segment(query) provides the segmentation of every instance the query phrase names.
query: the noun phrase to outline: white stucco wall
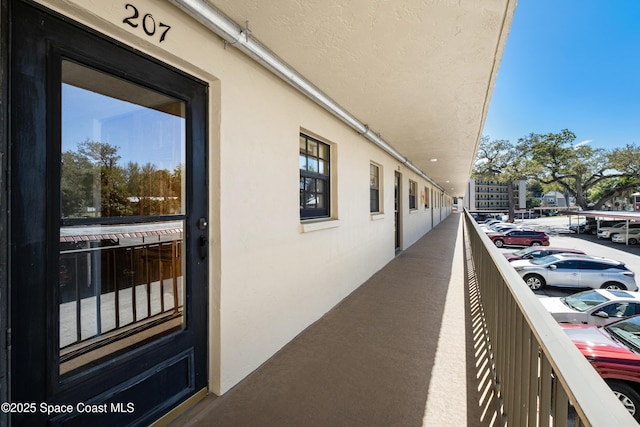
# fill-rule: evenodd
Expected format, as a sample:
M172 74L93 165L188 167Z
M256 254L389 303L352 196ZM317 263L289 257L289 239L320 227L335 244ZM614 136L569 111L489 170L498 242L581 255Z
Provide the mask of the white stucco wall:
M210 225L210 389L217 394L226 392L361 284L394 257L394 170L402 173L402 247L407 248L450 213L450 200L433 190L426 210L419 195L429 184L283 82L230 46L167 3L148 0L136 0L136 7L172 25L163 43L148 37L141 31L121 24L126 14L123 4L98 0L50 0L43 3L129 45L210 83L209 139ZM332 220L319 225L303 227L299 217L299 185L298 138L301 130L331 144L333 177ZM381 166L383 214L372 216L369 212L369 165L372 161ZM411 212L408 203L409 179L418 183L417 209Z

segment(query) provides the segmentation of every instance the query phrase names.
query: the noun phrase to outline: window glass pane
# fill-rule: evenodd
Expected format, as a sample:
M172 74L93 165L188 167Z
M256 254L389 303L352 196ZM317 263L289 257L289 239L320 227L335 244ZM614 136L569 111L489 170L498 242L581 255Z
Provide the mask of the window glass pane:
M318 143L312 140L308 140L307 142L308 150L309 155L316 157L318 157Z
M60 272L59 276L60 296L59 312L60 326L60 371L62 375L80 368L85 368L98 361L105 361L132 345L156 335L162 335L182 326L182 316L184 300L183 253L183 221L167 221L162 223L98 226L62 227L60 238Z
M370 189L370 212L378 212L379 210L379 195L378 190L374 189Z
M185 103L162 94L67 60L62 62L61 183L61 218L67 221L59 228L59 332L60 375L65 376L105 362L133 348L182 328L184 304L184 253L183 236L185 211L184 188L186 141ZM69 226L74 219L82 219L84 225ZM108 224L101 223L102 218L111 218ZM130 217L152 217L141 221Z
M315 208L316 202L316 197L314 193L305 193L305 199L304 203L305 207L310 208Z
M319 160L318 165L319 165L319 169L318 171L319 173L324 175L328 175L329 171L329 166L327 162L323 160Z
M300 148L300 153L305 153L307 152L306 145L306 138L300 136L299 142Z
M319 144L319 150L318 157L323 158L321 159L329 160L329 146L325 144Z
M314 158L308 158L308 166L307 170L311 172L319 172L319 163L318 159Z
M378 167L374 165L370 165L370 188L379 188L379 174Z
M300 215L301 219L327 217L329 208L329 183L330 165L329 161L330 155L330 146L300 133L300 173L301 179L305 178L303 191L301 183L301 208Z
M91 218L148 215L168 215L184 213L184 190L183 173L185 154L185 104L180 101L68 61L63 61L62 106L62 200L62 218L87 217Z

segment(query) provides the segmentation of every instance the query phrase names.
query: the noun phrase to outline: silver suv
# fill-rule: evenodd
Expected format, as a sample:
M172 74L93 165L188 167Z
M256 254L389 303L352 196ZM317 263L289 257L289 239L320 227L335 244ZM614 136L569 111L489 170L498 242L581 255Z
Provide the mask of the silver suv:
M598 231L596 236L600 239L607 239L611 238L616 234L625 234L627 230L626 223L622 222L609 227L601 227ZM630 222L628 225L628 229L636 229L640 228L640 223L634 222Z
M546 286L554 286L584 288L620 289L634 291L639 290L634 278L635 273L627 268L624 263L608 259L586 255L574 254L557 254L537 259L513 261L511 264L531 289L536 290Z

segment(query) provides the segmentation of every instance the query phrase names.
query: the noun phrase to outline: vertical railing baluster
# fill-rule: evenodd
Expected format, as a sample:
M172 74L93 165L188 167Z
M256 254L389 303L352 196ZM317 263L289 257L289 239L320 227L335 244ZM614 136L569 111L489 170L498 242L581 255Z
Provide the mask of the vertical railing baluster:
M76 331L77 341L82 341L82 337L81 306L81 302L79 286L78 271L78 254L73 254L74 268L74 274L73 272L74 280L74 286L76 313Z
M173 289L174 309L174 313L178 313L179 309L178 290L178 279L177 258L177 254L178 246L175 240L171 244L171 252L172 256L171 261L171 266L173 282Z
M523 418L524 408L522 407L523 397L521 385L524 371L523 367L524 357L523 351L524 343L525 329L523 325L524 321L521 313L517 308L513 311L516 314L514 342L514 352L513 375L514 383L512 388L514 406L513 420L522 420ZM518 424L522 426L526 424Z
M147 307L147 318L151 317L151 298L152 294L151 287L151 273L150 268L151 262L149 256L149 244L144 247L144 257L145 263L144 261L146 280L146 285Z
M161 313L165 313L164 294L164 275L163 271L162 252L162 244L163 243L159 242L158 247L158 253L159 273L160 295Z
M133 253L136 248L130 248L129 252L130 254L130 282L132 293L132 323L135 323L137 320L136 293L135 276L134 262L134 258Z
M528 389L528 424L522 424L525 425L533 426L537 425L537 419L539 400L539 379L540 367L539 346L531 330L528 331L529 344L529 364Z
M96 335L100 336L102 332L101 315L101 296L102 284L100 270L101 272L101 252L98 250L94 250L88 255L90 258L90 264L91 272L90 274L92 285L96 299Z
M567 427L568 415L568 399L567 394L564 388L560 382L557 378L555 378L553 390L553 398L552 411L554 423L554 427Z
M120 326L119 305L119 292L117 270L117 254L116 250L112 250L113 267L112 272L113 270L113 281L115 290L114 291L115 316L115 327L117 330Z

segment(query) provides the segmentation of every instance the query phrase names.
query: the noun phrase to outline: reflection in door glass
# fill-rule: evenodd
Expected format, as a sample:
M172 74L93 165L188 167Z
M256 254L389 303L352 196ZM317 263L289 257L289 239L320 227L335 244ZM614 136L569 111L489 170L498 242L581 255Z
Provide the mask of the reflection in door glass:
M124 352L183 327L184 308L184 220L186 216L184 194L185 158L185 104L179 100L67 60L62 62L61 205L59 277L60 374L71 374L111 359Z
M87 217L112 217L145 215L170 215L184 213L183 200L183 180L185 132L184 103L133 84L68 61L63 61L62 106L62 218Z

